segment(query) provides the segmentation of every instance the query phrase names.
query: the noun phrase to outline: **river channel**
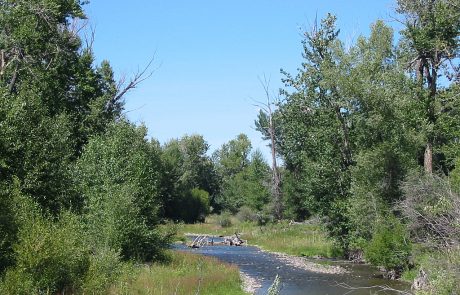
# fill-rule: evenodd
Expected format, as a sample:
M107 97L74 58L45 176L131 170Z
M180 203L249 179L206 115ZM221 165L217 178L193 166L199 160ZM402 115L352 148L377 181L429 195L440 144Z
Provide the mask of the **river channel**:
M265 294L277 275L280 277L281 285L281 295L335 295L350 294L354 295L385 294L402 294L398 292L383 289L388 287L399 290L410 291L410 285L397 281L392 281L383 279L381 274L375 269L367 265L357 264L353 264L345 261L323 260L322 262L330 265L341 266L348 271L342 274L333 274L319 273L293 266L282 259L277 255L265 252L254 246L243 246L239 247L222 245L216 246L204 246L197 249L192 249L184 245L174 245L175 250L187 251L208 256L216 257L220 260L237 265L243 273L259 282L261 286L255 294L260 295ZM312 262L318 262L318 260L313 259Z

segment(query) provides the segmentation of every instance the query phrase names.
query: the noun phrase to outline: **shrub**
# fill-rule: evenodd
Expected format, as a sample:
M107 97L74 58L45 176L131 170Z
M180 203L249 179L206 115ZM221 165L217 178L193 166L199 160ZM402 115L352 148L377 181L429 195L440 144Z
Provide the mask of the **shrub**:
M415 174L409 176L402 186L406 199L399 204L399 208L404 216L408 221L409 228L414 239L418 242L433 249L445 248L451 245L456 245L460 243L460 195L453 190L448 181L444 178L434 175L421 175Z
M0 294L31 294L64 292L78 290L82 283L82 279L89 267L89 250L85 242L82 224L77 216L65 212L56 222L42 216L38 206L25 196L18 199L16 220L19 226L16 243L13 247L16 261L16 265L8 269L0 288Z
M225 211L221 213L218 218L219 225L222 227L228 227L232 226L231 216L232 216L230 212L226 211Z
M210 211L210 206L209 193L202 189L194 188L187 194L186 194L178 200L175 205L176 213L177 217L184 221L189 223L200 222L204 222L206 216Z
M258 219L258 215L254 210L247 206L244 206L240 208L238 214L237 212L236 218L241 222L251 221L251 222L259 220Z
M411 247L405 227L399 220L392 216L390 216L383 220L378 220L371 240L365 249L365 255L366 259L373 264L382 266L388 271L392 270L397 272L399 274L408 263L409 256L411 251Z
M85 199L84 216L92 246L96 249L102 249L109 248L119 252L124 259L154 260L162 256L162 250L167 247L169 240L157 231L159 198L159 183L160 179L157 167L159 159L145 139L146 133L145 128L135 126L125 121L121 121L111 125L106 134L94 137L89 141L76 165L75 176L78 180L78 187Z
M120 262L120 254L110 249L105 249L94 255L91 256L89 262L89 267L83 281L82 290L84 294L104 294L112 284L114 284L124 273L133 271L128 268L132 268L132 264Z
M274 222L274 218L273 214L274 210L273 203L268 203L270 204L266 204L263 208L263 210L257 213L257 222L259 226L268 225L266 224L270 223Z
M14 263L14 259L13 244L16 238L17 230L17 226L15 222L14 213L13 202L13 198L9 191L0 186L0 251L0 276L2 275L6 268L10 266Z
M426 265L422 265L426 271L428 276L428 289L426 293L431 295L443 295L460 294L460 248L458 248L436 254L431 257Z

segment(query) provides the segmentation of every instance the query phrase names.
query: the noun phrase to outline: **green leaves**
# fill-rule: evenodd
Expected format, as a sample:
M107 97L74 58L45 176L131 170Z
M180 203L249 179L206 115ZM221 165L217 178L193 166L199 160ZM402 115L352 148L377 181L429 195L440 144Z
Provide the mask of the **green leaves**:
M240 134L236 139L232 140L225 144L218 150L213 155L216 167L222 182L221 190L216 200L220 210L229 210L235 213L243 206L247 206L258 211L262 210L263 206L269 203L270 199L269 189L270 177L270 169L263 156L259 150L254 151L249 159L251 149L251 145L246 135Z
M163 205L164 213L165 217L175 220L184 220L190 222L194 222L198 220L203 220L205 215L210 210L209 206L214 204L214 198L217 193L219 186L217 175L213 164L207 153L209 146L201 135L193 135L189 136L184 136L180 139L172 140L162 147L161 152L161 158L163 165L162 187ZM208 193L208 197L203 196Z
M78 187L85 201L84 214L92 244L98 249L109 249L120 250L123 257L150 260L160 256L164 241L162 236L157 232L155 227L158 223L157 212L161 203L160 196L160 160L159 156L145 139L146 131L144 127L136 127L125 121L111 124L106 134L93 137L85 148L81 158L77 161L75 177L78 181Z

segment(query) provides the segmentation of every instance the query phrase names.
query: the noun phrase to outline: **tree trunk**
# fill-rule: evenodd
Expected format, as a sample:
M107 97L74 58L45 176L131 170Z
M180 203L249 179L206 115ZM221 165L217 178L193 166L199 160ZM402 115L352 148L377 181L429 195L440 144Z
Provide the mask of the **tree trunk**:
M275 129L274 124L272 118L272 113L270 108L269 110L269 131L271 143L272 165L272 194L274 202L274 213L276 220L281 220L283 217L283 209L280 186L281 182L276 159L275 133Z
M337 117L341 125L341 129L343 137L342 148L341 148L343 160L345 165L345 167L349 167L353 162L352 155L349 138L349 130L344 118L343 117L340 111L340 107L335 105L334 109Z
M425 148L424 159L424 169L426 173L432 174L433 170L433 151L432 144L429 142L428 142Z

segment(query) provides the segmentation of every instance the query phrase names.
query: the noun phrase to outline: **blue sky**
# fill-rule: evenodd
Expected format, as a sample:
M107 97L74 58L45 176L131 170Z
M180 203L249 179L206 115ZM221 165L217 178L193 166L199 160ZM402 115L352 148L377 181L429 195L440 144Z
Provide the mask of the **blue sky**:
M311 27L317 14L319 19L330 12L338 16L338 26L341 30L341 39L350 44L361 34L368 35L370 25L378 19L383 19L393 26L390 15L394 15L394 0L316 0L234 0L230 1L208 0L184 1L171 0L153 1L127 0L93 1L84 7L91 25L96 30L94 49L97 61L109 60L118 76L123 75L128 76L144 66L154 56L154 74L126 96L126 106L127 116L136 123L144 122L149 130L149 136L156 138L162 143L185 134L202 134L214 150L240 133L248 134L255 148L259 148L268 156L268 151L258 132L253 129L258 110L254 105L254 100L264 100L264 92L258 78L265 75L271 79L271 88L275 93L281 85L280 67L293 74L302 61L301 54L302 31Z

